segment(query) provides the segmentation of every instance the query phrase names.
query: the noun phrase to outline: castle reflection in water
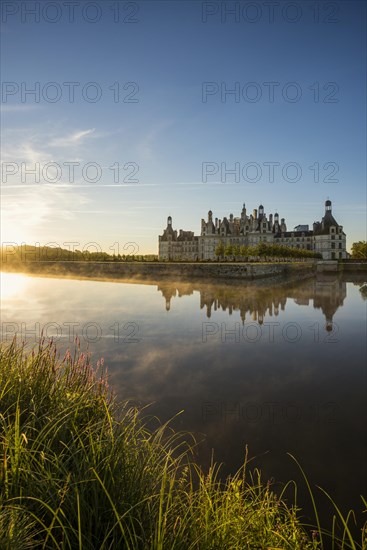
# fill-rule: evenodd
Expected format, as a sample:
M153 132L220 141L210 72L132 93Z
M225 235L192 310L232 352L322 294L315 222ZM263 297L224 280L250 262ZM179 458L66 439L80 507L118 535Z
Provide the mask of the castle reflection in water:
M289 284L258 286L245 283L239 284L220 284L204 281L192 283L184 282L161 282L156 289L161 292L164 299L166 310L170 311L172 298L190 296L195 292L200 292L200 309L206 308L206 317L211 319L212 313L218 310L227 311L230 315L235 311L239 311L242 322L250 319L262 324L265 318L278 316L280 310L284 312L288 299L300 306L312 306L316 309L321 309L325 319L325 330L332 331L333 317L338 308L343 306L343 302L346 297L346 282L339 277L325 277Z

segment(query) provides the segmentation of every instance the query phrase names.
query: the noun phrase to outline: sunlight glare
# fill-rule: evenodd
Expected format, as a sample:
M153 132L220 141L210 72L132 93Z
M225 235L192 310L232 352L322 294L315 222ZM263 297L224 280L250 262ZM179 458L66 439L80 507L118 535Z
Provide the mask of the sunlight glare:
M0 289L1 301L10 299L24 291L28 283L28 279L25 275L0 272Z

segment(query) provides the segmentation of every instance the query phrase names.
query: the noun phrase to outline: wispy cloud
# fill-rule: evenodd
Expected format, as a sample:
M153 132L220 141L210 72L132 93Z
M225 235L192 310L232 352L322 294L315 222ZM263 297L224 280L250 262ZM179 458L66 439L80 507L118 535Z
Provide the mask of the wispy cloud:
M29 104L1 104L0 107L0 112L3 113L23 112L32 110L36 109L40 107L39 105Z
M56 138L52 139L49 145L56 147L67 147L79 144L83 141L83 139L89 136L95 132L95 128L84 130L75 132L64 137Z
M39 240L41 236L51 237L50 233L51 229L69 222L75 219L75 213L69 209L71 203L81 210L86 209L91 200L85 195L69 187L69 189L39 185L38 187L33 186L26 189L23 185L21 189L14 188L10 194L6 194L6 188L2 189L1 211L2 237L3 241L15 241L19 243L26 238L29 242L33 240Z
M39 183L44 176L43 167L48 163L58 163L61 171L61 178L58 182L59 184L70 183L68 176L69 172L63 163L70 162L82 163L83 159L82 149L84 140L94 134L95 129L76 130L70 133L60 137L60 132L56 132L54 128L46 129L42 128L5 128L2 133L4 145L2 149L1 162L2 166L8 165L5 170L6 177L2 179L2 184L6 184ZM81 176L80 169L71 182L77 184ZM40 183L47 183L47 178L54 178L56 172L51 171L47 173L46 181ZM35 169L36 165L39 174L38 178L31 173ZM71 150L66 150L69 145ZM80 183L86 183L81 179ZM25 176L26 171L29 175Z
M33 165L37 162L47 162L52 160L52 156L37 144L35 140L27 137L25 140L19 143L8 141L6 146L2 149L2 162L12 162L19 163L23 162L30 165Z

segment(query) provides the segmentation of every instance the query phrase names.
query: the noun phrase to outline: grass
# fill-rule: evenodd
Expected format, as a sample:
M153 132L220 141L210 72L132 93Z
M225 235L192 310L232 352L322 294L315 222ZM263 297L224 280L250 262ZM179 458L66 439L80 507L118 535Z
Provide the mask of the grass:
M174 432L167 424L148 429L148 421L139 410L116 400L108 386L102 362L93 370L89 356L76 347L75 353L59 358L54 344L41 342L35 350L29 352L15 341L0 349L0 550L51 549L104 550L137 549L202 550L241 549L319 549L324 548L367 549L365 529L359 542L353 540L349 526L353 519L353 512L344 519L335 505L334 529L328 534L318 524L317 535L308 535L299 518L299 509L286 504L283 494L277 495L270 484L262 481L259 470L249 471L247 460L237 473L223 481L220 475L220 467L214 464L204 473L192 460L192 448L187 435ZM342 525L342 535L335 535Z

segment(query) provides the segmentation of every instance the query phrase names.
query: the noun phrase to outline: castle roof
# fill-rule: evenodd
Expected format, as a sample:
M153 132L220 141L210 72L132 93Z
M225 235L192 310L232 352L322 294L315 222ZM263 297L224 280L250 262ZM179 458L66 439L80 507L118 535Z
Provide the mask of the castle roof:
M326 211L324 216L321 221L314 224L314 234L316 235L329 234L330 232L330 227L333 226L338 227L339 225L333 216L331 212L332 211Z

